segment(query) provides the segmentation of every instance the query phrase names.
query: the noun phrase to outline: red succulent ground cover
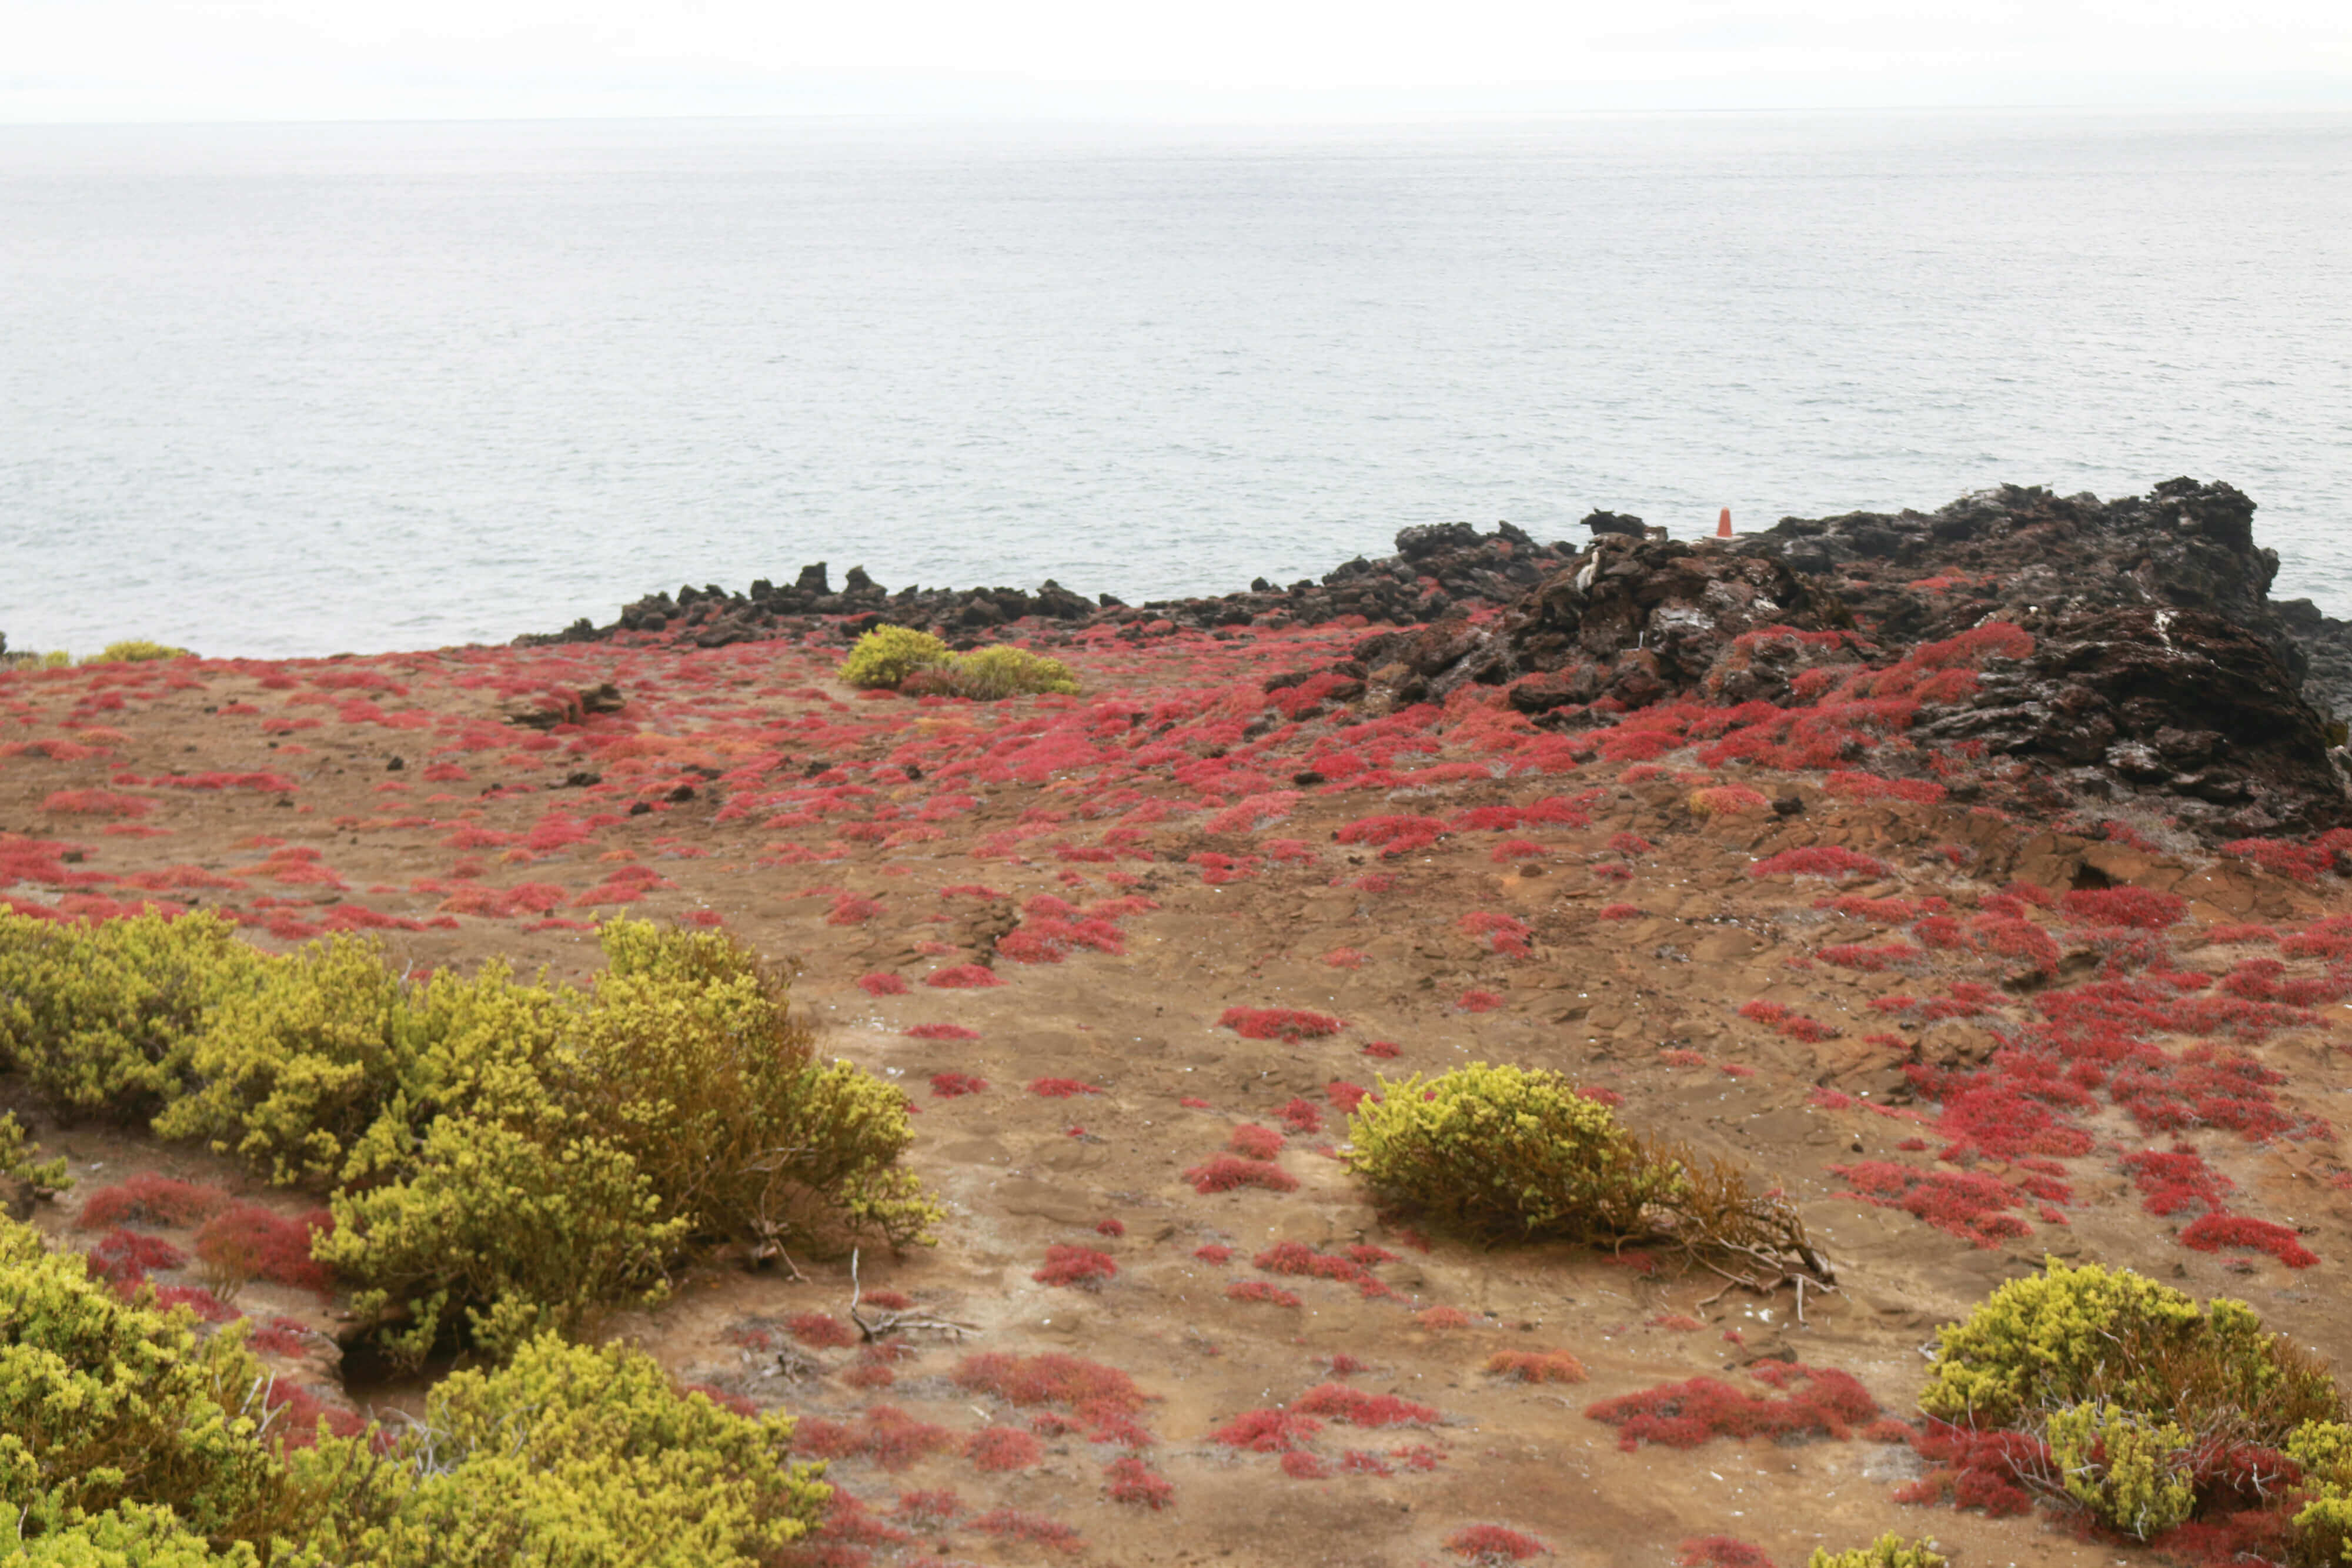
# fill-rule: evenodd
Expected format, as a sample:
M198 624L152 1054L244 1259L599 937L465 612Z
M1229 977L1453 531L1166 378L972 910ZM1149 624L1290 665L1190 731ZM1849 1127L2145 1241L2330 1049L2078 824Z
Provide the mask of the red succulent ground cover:
M1053 1286L1098 1290L1102 1282L1117 1276L1118 1270L1116 1262L1108 1254L1078 1245L1056 1244L1048 1248L1045 1265L1031 1275L1034 1281Z
M1233 1030L1246 1039L1278 1040L1292 1043L1335 1035L1347 1026L1339 1019L1312 1011L1289 1009L1255 1009L1237 1007L1225 1009L1218 1019L1219 1027Z
M1692 1448L1717 1437L1784 1438L1815 1434L1843 1440L1880 1414L1876 1402L1848 1373L1767 1361L1750 1368L1750 1375L1778 1390L1801 1385L1779 1398L1761 1398L1715 1378L1703 1376L1599 1402L1586 1407L1585 1416L1618 1429L1620 1448L1630 1452L1646 1442L1667 1448Z
M1275 1162L1221 1153L1183 1173L1183 1177L1198 1192L1205 1195L1256 1187L1281 1194L1297 1190L1299 1182Z

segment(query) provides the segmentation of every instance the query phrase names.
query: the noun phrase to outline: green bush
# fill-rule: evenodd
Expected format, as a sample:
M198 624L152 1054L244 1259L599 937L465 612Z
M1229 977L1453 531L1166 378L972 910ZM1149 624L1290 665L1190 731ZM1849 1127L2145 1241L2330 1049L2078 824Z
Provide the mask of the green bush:
M1076 694L1080 690L1074 674L1064 662L1009 645L995 645L960 655L949 665L920 671L905 684L904 690L918 694L934 694L982 701L995 701L1024 695Z
M2242 1302L2219 1297L2204 1311L2189 1296L2129 1270L2071 1266L2051 1258L2042 1272L2002 1284L1964 1322L1941 1329L1919 1406L1931 1416L1990 1427L2015 1425L2057 1409L2104 1400L2129 1411L2176 1417L2194 1426L2267 1412L2260 1419L2273 1448L2306 1419L2334 1417L2340 1404L2332 1378L2283 1337L2265 1333L2257 1314Z
M193 656L189 650L146 640L125 640L108 644L100 653L87 656L80 662L85 664L154 661Z
M670 930L623 920L604 928L607 967L593 983L591 1005L565 1047L565 1077L586 1124L635 1158L671 1212L690 1216L701 1235L819 1239L836 1215L852 1229L877 1232L897 1245L919 1239L939 1216L896 1163L913 1138L902 1092L847 1064L817 1062L812 1030L790 1016L782 980L724 932Z
M2197 1457L2285 1452L2295 1456L2320 1486L2315 1507L2339 1490L2331 1475L2352 1483L2352 1430L2343 1427L2343 1397L2325 1368L2282 1335L2270 1334L2245 1303L2220 1297L2202 1309L2187 1295L2127 1270L2070 1267L2053 1258L2040 1273L2000 1286L1965 1322L1941 1330L1920 1405L1929 1416L1978 1429L2015 1431L2047 1446L2047 1473L2021 1475L2027 1485L2063 1495L2108 1527L2144 1540L2210 1507L2235 1506L2226 1467L2200 1462ZM2317 1561L2334 1561L2341 1542Z
M830 1499L818 1466L792 1466L785 1458L793 1423L780 1415L750 1419L722 1409L702 1395L677 1396L650 1356L623 1348L586 1349L543 1338L519 1349L511 1364L496 1373L458 1372L434 1389L424 1422L402 1438L374 1484L311 1538L330 1560L362 1562L375 1568L501 1568L509 1563L557 1563L574 1568L757 1568L806 1532Z
M107 1281L91 1277L79 1255L49 1252L37 1230L0 1218L0 1516L16 1516L21 1536L52 1535L127 1503L163 1509L202 1536L267 1540L299 1500L263 1445L252 1405L263 1372L234 1333L199 1339L191 1314L120 1300ZM125 1519L120 1528L136 1534L155 1522Z
M848 685L872 689L896 689L915 671L948 664L954 656L946 643L931 634L896 625L879 625L866 632L856 643L836 674Z
M679 1395L650 1356L618 1346L587 1350L547 1337L519 1345L507 1367L455 1374L430 1395L425 1417L404 1431L281 1446L267 1429L267 1378L234 1328L200 1340L186 1310L155 1311L151 1293L125 1303L75 1255L48 1252L32 1228L0 1219L0 1568L492 1568L518 1563L562 1563L568 1568L757 1568L806 1533L830 1498L817 1467L789 1462L790 1418L739 1416L700 1395Z
M279 1184L328 1185L341 1173L351 1144L365 1134L399 1082L400 1037L407 1023L404 990L372 940L339 936L264 966L255 983L220 997L209 1009L189 1053L189 1073L197 1087L157 1116L154 1130L164 1138L206 1139L216 1152L238 1155Z
M1606 1107L1579 1095L1568 1080L1549 1071L1474 1063L1425 1082L1418 1075L1396 1082L1381 1080L1379 1095L1360 1102L1351 1119L1349 1164L1380 1195L1475 1235L1609 1240L1642 1232L1643 1208L1675 1190L1681 1177L1677 1168L1650 1160Z
M202 1139L271 1177L329 1192L336 1223L311 1248L347 1281L394 1359L412 1364L449 1336L501 1354L541 1331L580 1332L604 1305L659 1300L667 1271L698 1243L738 1238L822 1247L872 1235L897 1246L923 1241L939 1211L898 1163L913 1136L903 1093L847 1064L816 1061L813 1033L791 1016L784 983L727 935L611 921L602 934L609 967L584 988L520 983L501 966L404 985L372 942L340 937L278 958L253 953L207 916L61 929L0 914L0 1023L12 1058L61 1105L91 1109L108 1084L134 1098L163 1136Z
M169 920L152 913L89 926L58 925L0 911L0 1063L25 1072L33 1088L61 1113L140 1121L188 1090L193 1041L209 1014L223 999L257 984L268 961L238 939L234 924L207 913Z
M1945 1568L1947 1559L1932 1551L1925 1542L1910 1542L1890 1531L1866 1547L1854 1548L1833 1553L1817 1547L1810 1557L1807 1568Z
M1023 695L1075 694L1080 690L1074 674L1065 663L1011 645L996 645L955 655L939 637L908 628L884 625L862 635L836 673L848 685L992 701Z
M27 1133L12 1113L0 1112L0 1179L15 1178L27 1183L36 1188L54 1192L68 1189L74 1183L67 1173L67 1162L62 1156L47 1161L36 1161Z

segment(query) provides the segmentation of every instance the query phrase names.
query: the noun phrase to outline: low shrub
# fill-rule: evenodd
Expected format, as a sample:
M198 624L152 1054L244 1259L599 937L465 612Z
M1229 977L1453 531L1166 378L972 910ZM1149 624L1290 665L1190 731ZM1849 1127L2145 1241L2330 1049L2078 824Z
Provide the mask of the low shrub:
M190 650L147 640L124 640L107 644L100 653L85 656L79 662L84 665L168 660L194 656Z
M914 672L946 665L955 658L950 647L939 638L913 629L893 625L881 625L866 632L857 641L835 674L845 684L865 689L898 689Z
M70 1188L75 1183L67 1173L67 1160L61 1156L44 1161L37 1160L26 1132L12 1113L0 1112L0 1179L12 1178L25 1182L39 1192L58 1193ZM86 1202L83 1218L77 1223L87 1228L121 1223L129 1214L91 1219Z
M1558 1074L1475 1063L1425 1082L1417 1075L1400 1082L1380 1081L1380 1100L1360 1103L1350 1121L1351 1166L1386 1201L1402 1203L1479 1234L1586 1239L1639 1233L1643 1208L1672 1188L1676 1172L1651 1162L1607 1109L1581 1097Z
M978 701L995 701L1024 695L1075 695L1080 690L1073 671L1061 661L1010 645L994 645L961 654L944 665L926 665L900 685L910 695L936 695Z
M235 924L207 912L168 920L153 913L88 925L57 925L0 911L0 1061L25 1073L31 1088L62 1114L98 1115L122 1122L144 1120L190 1088L193 1043L217 1003L257 984L268 961L238 939Z
M1920 1406L1933 1420L1916 1446L1942 1466L1911 1490L1914 1501L1944 1495L2000 1509L2021 1508L2032 1495L2086 1512L2107 1527L2145 1541L2194 1516L2205 1521L2273 1501L2291 1460L2317 1480L2312 1508L2341 1495L2352 1524L2352 1486L2336 1486L2322 1451L2341 1433L2342 1453L2352 1456L2341 1393L2319 1364L2282 1336L2268 1333L2245 1304L2219 1297L2202 1309L2189 1297L2127 1270L2070 1267L2053 1258L2040 1273L2001 1285L1964 1322L1941 1330ZM2341 1541L2326 1543L2325 1562L2344 1550Z
M523 1347L502 1370L457 1372L435 1386L421 1423L389 1442L388 1463L367 1469L350 1506L303 1538L329 1562L359 1559L387 1568L425 1568L447 1562L459 1542L470 1562L561 1562L584 1568L687 1568L699 1564L759 1568L811 1531L830 1494L811 1469L787 1461L795 1424L779 1414L746 1418L698 1394L678 1395L653 1358L618 1345L592 1350L542 1338ZM298 1473L308 1476L346 1459L341 1452Z
M1827 1283L1831 1270L1811 1246L1792 1204L1780 1192L1753 1193L1736 1166L1696 1157L1683 1147L1639 1140L1620 1124L1608 1107L1557 1073L1475 1062L1429 1080L1386 1081L1358 1105L1350 1123L1349 1166L1386 1203L1416 1209L1479 1238L1623 1242L1638 1239L1733 1257L1749 1268L1769 1256L1782 1269Z
M262 1542L290 1530L305 1508L303 1496L268 1446L249 1401L268 1375L234 1333L198 1337L190 1312L158 1311L150 1297L126 1301L71 1253L51 1252L33 1228L0 1218L0 1430L10 1473L6 1494L16 1540L127 1538Z
M919 1240L938 1213L898 1162L912 1135L901 1092L844 1063L818 1061L811 1030L792 1018L783 981L725 934L615 919L601 927L606 967L583 988L517 983L501 966L405 983L372 942L341 936L278 958L256 953L208 915L59 928L0 913L0 1051L59 1110L129 1107L166 1136L200 1138L276 1180L329 1193L333 1226L314 1226L310 1254L354 1286L354 1311L377 1320L385 1350L408 1364L461 1329L479 1347L503 1354L547 1328L569 1333L606 1304L659 1299L669 1269L698 1244L732 1238L820 1246L866 1234L900 1245ZM215 1233L224 1286L254 1267L290 1282L319 1284L257 1209Z
M1824 1548L1815 1548L1808 1561L1807 1568L1946 1568L1947 1559L1931 1550L1927 1543L1907 1540L1891 1531L1883 1535L1868 1546L1832 1552Z

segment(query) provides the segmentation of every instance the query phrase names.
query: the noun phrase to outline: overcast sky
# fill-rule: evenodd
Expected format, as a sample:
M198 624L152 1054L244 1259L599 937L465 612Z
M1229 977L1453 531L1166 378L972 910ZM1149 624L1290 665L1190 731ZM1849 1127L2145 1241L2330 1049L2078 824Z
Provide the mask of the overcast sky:
M819 112L1341 117L1593 109L2163 104L2352 108L2352 0L1190 0L1171 5L1084 0L0 0L0 121L236 120Z

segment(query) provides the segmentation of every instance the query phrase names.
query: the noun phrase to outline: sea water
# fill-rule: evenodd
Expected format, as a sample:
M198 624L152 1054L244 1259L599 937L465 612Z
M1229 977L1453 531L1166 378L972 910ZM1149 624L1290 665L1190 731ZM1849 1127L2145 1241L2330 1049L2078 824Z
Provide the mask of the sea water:
M310 654L500 640L612 612L643 591L861 564L887 586L1061 583L1137 601L1316 575L1416 522L1508 519L1550 538L1601 506L1699 534L1727 505L1743 528L1793 515L1935 505L2004 480L2116 495L2184 473L2243 487L2284 563L2278 591L2352 613L2352 115L1880 114L1624 117L1516 123L1218 129L773 120L0 129L0 631L20 650L152 636L214 653Z

